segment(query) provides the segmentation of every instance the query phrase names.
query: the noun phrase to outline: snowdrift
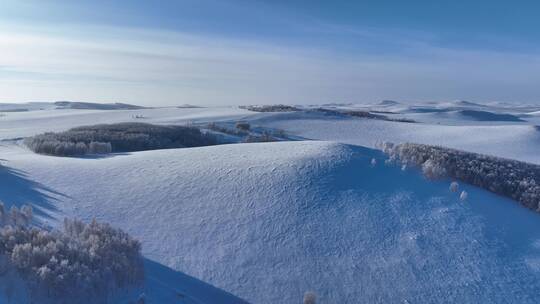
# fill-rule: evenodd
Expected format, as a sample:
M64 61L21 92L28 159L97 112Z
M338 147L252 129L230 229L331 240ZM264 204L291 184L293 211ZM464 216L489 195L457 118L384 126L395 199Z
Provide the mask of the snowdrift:
M109 222L127 231L142 242L143 253L147 258L212 284L252 303L298 303L306 290L317 292L320 303L438 303L442 301L461 303L537 303L540 298L540 223L538 215L506 199L471 186L459 185L470 194L465 202L448 189L450 180L427 181L414 169L402 171L399 167L384 165L385 157L375 150L326 142L309 141L226 145L184 149L160 150L113 155L105 158L71 159L37 155L13 145L0 146L0 153L18 177L4 176L3 185L16 181L18 186L0 198L5 201L19 204L32 196L43 221L55 225L58 219L66 215ZM180 289L186 287L157 273L156 280ZM209 299L193 303L212 303ZM171 298L160 301L167 304Z

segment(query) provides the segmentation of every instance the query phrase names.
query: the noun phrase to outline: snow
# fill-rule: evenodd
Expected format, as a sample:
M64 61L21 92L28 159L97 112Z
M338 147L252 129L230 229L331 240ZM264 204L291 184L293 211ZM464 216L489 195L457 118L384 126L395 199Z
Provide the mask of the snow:
M444 109L460 107L499 113L532 113L534 106L512 111L502 106L482 106L459 102L427 106L451 113L442 119L441 112L409 113L410 105L393 101L369 106L343 105L342 109L379 108L417 119L423 123L406 123L325 115L320 113L256 113L232 107L210 108L167 108L105 111L99 110L37 109L26 112L8 112L0 118L0 180L4 186L0 193L0 199L8 205L32 204L39 219L45 225L58 226L63 217L96 218L123 229L142 242L147 281L135 293L144 292L148 303L242 303L242 298L251 303L299 303L306 291L315 291L320 303L538 303L540 282L540 222L537 215L510 200L460 182L459 191L449 190L451 180L428 181L418 171L385 164L384 156L372 148L380 141L425 143L539 163L540 133L533 118L524 118L528 122L473 122ZM18 140L9 140L48 131L58 131L81 125L133 121L167 124L204 123L218 121L231 124L238 120L247 121L255 128L282 129L300 139L315 139L310 141L240 144L113 154L101 157L67 158L37 155L23 147ZM465 201L459 200L462 191L468 194Z
M403 123L388 121L363 119L342 117L334 118L318 114L306 113L287 113L277 115L254 118L253 124L260 124L266 127L286 130L290 134L308 139L327 140L356 145L375 147L377 143L385 141L397 143L409 142L444 146L463 150L536 163L540 163L540 131L532 125L525 124L449 125L421 123Z
M232 107L217 107L215 108L165 108L130 110L96 110L50 109L25 112L10 112L0 117L0 139L7 139L31 136L40 133L62 131L77 126L104 123L131 122L140 122L164 124L183 124L197 122L205 122L236 119L237 120L247 116L253 115L256 113ZM138 115L144 117L139 119L133 118Z
M307 290L315 290L321 303L404 302L436 303L442 301L469 303L539 302L540 296L535 292L540 286L540 274L538 270L540 227L537 215L509 200L468 185L460 186L468 195L467 203L461 203L458 194L447 189L451 181L427 181L416 171L385 165L383 156L375 150L329 142L309 141L226 145L200 148L161 150L114 155L102 158L63 158L37 155L10 143L0 149L5 164L28 182L26 190L22 182L2 200L22 204L30 194L39 196L44 221L53 225L63 216L76 216L87 220L93 217L123 228L142 241L144 254L146 258L207 282L253 303L298 303ZM157 276L160 282L170 282L167 278ZM9 184L9 176L2 179Z
M110 296L109 302L117 304L132 304L143 295L146 303L153 304L171 303L180 304L201 304L205 303L220 304L239 304L246 303L245 301L213 286L180 272L175 271L151 260L145 258L144 262L145 268L145 282L140 286L126 290L121 290L115 294ZM28 291L28 286L22 278L15 273L3 273L0 277L0 304L25 303L35 303L36 299L31 300ZM39 298L39 304L69 303L63 299Z

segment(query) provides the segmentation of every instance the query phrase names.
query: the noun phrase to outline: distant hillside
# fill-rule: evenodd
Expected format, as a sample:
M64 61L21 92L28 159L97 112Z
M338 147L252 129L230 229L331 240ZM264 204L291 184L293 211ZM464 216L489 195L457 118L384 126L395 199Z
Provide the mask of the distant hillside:
M48 102L29 102L25 103L0 103L0 112L22 112L38 110L43 110L51 108L55 106L52 103Z
M26 138L24 142L32 151L43 154L59 156L79 156L87 154L105 154L113 152L127 152L148 150L202 146L218 144L217 138L213 135L204 133L194 127L172 125L168 126L139 123L120 123L116 124L103 124L73 128L67 131L57 133L49 132Z
M176 107L182 109L198 108L205 108L202 106L200 106L188 104L184 104Z
M285 105L281 104L277 104L279 105L257 105L239 106L240 109L243 109L255 112L293 112L300 111L300 109L294 106Z
M391 100L385 100L381 101L378 105L385 106L394 106L399 104L399 102Z
M463 110L459 111L459 115L460 114L478 121L501 121L520 122L525 121L516 116L511 114L495 113L487 111L471 110Z
M107 110L128 110L145 109L146 107L122 103L96 103L84 102L62 101L58 101L54 103L57 109L84 109Z
M487 106L479 103L478 103L462 100L458 100L453 102L452 103L457 106L468 107L481 107L483 108Z

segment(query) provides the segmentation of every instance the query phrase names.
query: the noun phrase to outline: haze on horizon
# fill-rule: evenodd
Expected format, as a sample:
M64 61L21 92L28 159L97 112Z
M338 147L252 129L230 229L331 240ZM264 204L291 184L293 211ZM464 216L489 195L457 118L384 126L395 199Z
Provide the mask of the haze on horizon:
M3 0L0 7L0 102L16 102L70 100L100 102L124 102L149 106L189 104L212 105L278 103L307 104L338 102L366 102L390 99L405 101L467 100L483 102L495 101L540 103L540 34L539 3L524 1L518 4L505 1L455 1L451 3L376 1L325 1L165 0L158 5L145 1L75 1Z

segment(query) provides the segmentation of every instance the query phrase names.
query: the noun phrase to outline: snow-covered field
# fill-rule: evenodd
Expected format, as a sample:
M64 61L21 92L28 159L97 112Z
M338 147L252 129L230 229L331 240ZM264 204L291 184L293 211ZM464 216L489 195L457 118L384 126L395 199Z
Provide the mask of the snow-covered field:
M335 116L313 112L266 113L248 118L256 125L286 130L290 134L309 139L326 140L375 148L378 143L385 141L400 143L408 142L437 145L535 163L540 163L540 128L536 127L540 124L539 116L529 114L538 106L508 107L504 108L500 105L485 106L466 102L458 102L413 106L391 102L368 106L351 105L334 107L343 110L368 110L379 111L391 118L406 118L414 120L418 123L409 123ZM480 121L464 115L459 111L482 111L490 115L475 114L483 117ZM499 120L491 115L510 115L522 117L522 121Z
M254 113L234 107L223 107L219 108L165 108L130 110L80 110L64 109L60 110L52 109L39 110L24 112L10 112L4 113L4 117L0 115L0 139L7 139L30 136L40 133L47 132L63 131L73 127L84 125L90 125L102 123L137 122L160 124L171 124L202 123L212 121L230 120L240 119L246 116L254 115ZM137 116L142 118L135 118Z
M106 157L66 158L34 154L15 140L4 140L0 147L2 189L0 199L8 204L31 203L44 223L56 226L63 217L96 218L122 228L141 241L147 265L146 293L149 303L236 303L240 301L231 294L252 303L299 303L305 291L313 290L321 303L538 303L540 283L540 216L511 201L472 186L459 185L469 193L467 201L460 201L458 194L448 190L450 180L428 181L413 169L403 171L398 167L385 165L382 153L368 148L381 141L430 143L540 163L538 154L539 134L534 121L467 124L425 122L416 124L354 118L334 117L311 113L256 113L234 108L169 108L126 111L68 110L51 109L8 113L0 119L0 139L18 138L46 131L63 130L74 126L107 122L134 121L133 115L144 115L139 121L158 123L175 123L247 120L253 125L283 129L288 133L317 141L239 144L115 154ZM404 117L410 107L386 103L385 107L401 107Z
M438 145L497 156L535 163L540 163L540 130L529 124L477 125L448 125L417 123L404 123L387 121L352 118L333 118L318 114L306 113L286 113L253 121L267 127L287 130L290 134L309 139L327 140L356 145L372 147L383 141L398 143L408 142Z

